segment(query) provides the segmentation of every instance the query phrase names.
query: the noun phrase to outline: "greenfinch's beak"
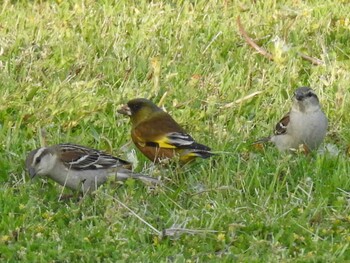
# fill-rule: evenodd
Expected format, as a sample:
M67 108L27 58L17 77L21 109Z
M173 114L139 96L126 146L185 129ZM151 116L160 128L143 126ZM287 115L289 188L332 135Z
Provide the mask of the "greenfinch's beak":
M127 105L122 106L119 110L118 108L117 112L121 114L130 116L132 115L130 107Z
M34 168L32 168L32 167L28 169L29 174L31 179L33 179L36 175L37 174Z

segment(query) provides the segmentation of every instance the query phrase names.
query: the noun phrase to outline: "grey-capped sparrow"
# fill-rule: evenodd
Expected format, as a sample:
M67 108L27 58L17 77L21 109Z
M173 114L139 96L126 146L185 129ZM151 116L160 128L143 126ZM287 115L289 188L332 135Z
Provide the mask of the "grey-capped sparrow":
M275 127L274 135L260 140L257 142L270 141L275 144L279 151L284 151L292 149L298 149L301 145L306 148L307 151L313 150L319 147L323 140L327 132L328 122L327 118L321 108L318 97L312 89L308 87L300 87L294 92L292 108L277 124Z
M125 180L129 178L135 178L149 183L156 184L161 182L154 178L140 174L133 173L130 169L131 165L130 163L101 151L78 145L72 144L59 144L51 146L39 148L30 152L26 159L26 166L31 178L38 176L47 176L61 185L85 193L93 191L106 181L108 177L113 176L118 180Z

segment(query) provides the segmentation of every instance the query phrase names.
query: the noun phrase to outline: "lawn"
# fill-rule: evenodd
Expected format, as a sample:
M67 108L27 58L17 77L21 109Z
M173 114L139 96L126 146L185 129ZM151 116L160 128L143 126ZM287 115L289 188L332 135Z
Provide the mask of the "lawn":
M350 5L345 1L275 1L271 0L261 1L91 1L14 1L4 0L0 7L0 227L0 261L5 262L262 262L350 262L350 177L349 173L350 119ZM166 183L162 186L150 187L133 179L123 183L110 181L93 194L78 201L74 198L58 202L59 195L70 191L45 178L30 179L24 168L25 155L34 148L65 142L76 143L99 149L134 162L135 171L161 178ZM153 165L131 144L129 119L115 112L121 105L135 97L146 97L163 107L199 142L210 146L216 154L210 159L197 161L184 167ZM255 140L271 134L275 124L290 108L293 91L300 86L311 86L318 95L329 120L329 129L324 143L318 151L306 156L303 152L280 154L272 144L262 148L252 146Z

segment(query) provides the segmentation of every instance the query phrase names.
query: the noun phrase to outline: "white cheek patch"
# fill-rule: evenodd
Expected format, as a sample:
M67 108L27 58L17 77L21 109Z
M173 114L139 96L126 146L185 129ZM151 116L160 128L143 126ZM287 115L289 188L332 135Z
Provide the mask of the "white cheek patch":
M50 153L45 153L41 158L41 159L40 163L38 163L36 168L38 175L49 175L56 163L57 156Z
M37 158L39 158L46 149L47 148L43 147L41 148L37 151L33 157L32 166L35 167Z

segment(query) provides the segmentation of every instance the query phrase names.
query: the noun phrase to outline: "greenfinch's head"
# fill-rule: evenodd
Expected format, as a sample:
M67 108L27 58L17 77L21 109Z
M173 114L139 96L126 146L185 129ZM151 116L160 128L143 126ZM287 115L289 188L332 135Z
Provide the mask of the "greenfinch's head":
M117 112L121 114L128 115L130 118L133 125L136 125L141 121L145 120L150 117L153 113L161 111L163 111L151 101L147 99L143 98L138 98L136 99L130 100L127 104L121 107Z

